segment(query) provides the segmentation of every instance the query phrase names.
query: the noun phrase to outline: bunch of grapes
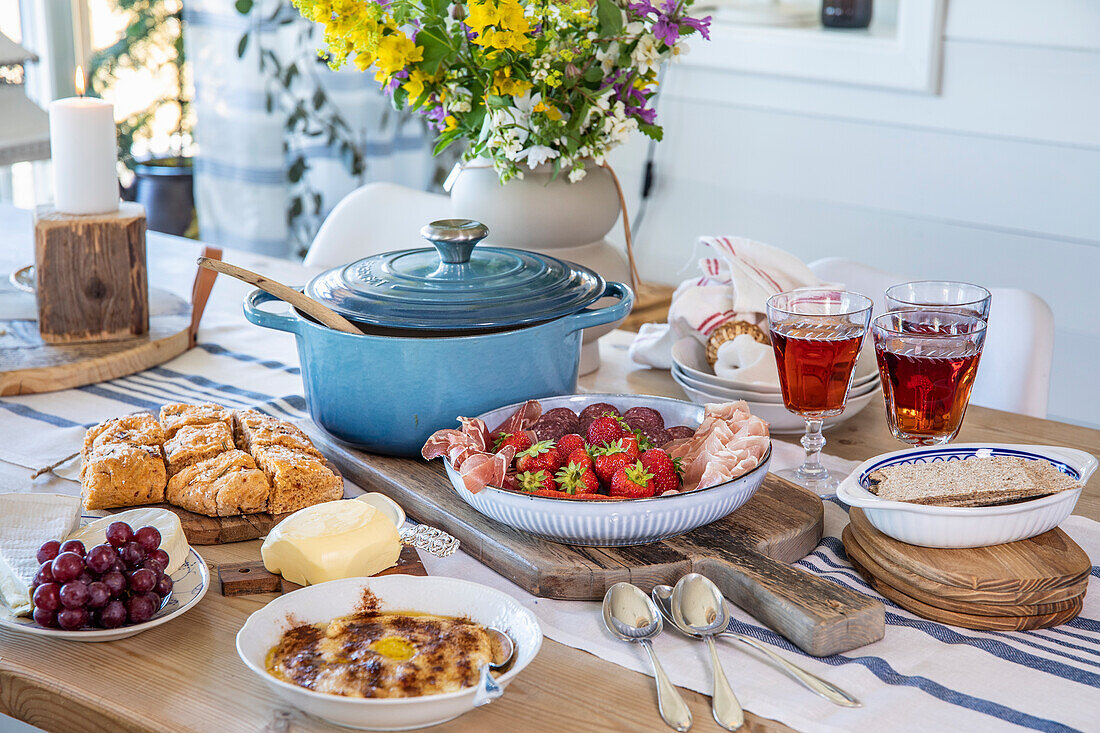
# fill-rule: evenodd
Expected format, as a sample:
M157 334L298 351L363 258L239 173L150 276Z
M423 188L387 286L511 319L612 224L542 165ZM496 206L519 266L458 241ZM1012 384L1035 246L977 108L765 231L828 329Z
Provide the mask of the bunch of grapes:
M150 620L171 592L173 585L165 570L169 562L169 554L160 548L161 534L155 527L147 526L134 530L125 522L113 522L106 531L106 543L97 545L86 551L80 540L48 541L38 549L37 558L41 565L32 582L33 620L43 627L74 630L89 626L109 629Z

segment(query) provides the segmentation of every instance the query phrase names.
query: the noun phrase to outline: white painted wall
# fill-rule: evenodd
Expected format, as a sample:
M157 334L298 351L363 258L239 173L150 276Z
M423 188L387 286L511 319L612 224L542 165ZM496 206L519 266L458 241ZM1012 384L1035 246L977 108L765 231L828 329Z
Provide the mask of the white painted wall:
M839 83L680 65L670 71L658 114L666 134L656 153L656 186L636 245L643 278L677 283L698 234L738 234L786 248L807 260L839 255L918 278L955 277L997 287L1019 287L1035 291L1051 305L1056 319L1055 357L1049 411L1052 418L1100 426L1100 383L1094 371L1100 362L1100 3L1093 0L950 0L944 30L941 89L936 93L885 90ZM612 159L625 184L630 210L635 212L645 142L639 139Z

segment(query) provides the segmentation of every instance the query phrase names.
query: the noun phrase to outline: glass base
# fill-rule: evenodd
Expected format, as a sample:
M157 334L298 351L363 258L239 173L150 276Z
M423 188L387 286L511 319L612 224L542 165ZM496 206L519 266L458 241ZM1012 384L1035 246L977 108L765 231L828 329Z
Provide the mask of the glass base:
M802 471L801 467L796 469L784 469L773 473L778 476L810 490L819 495L834 492L839 483L839 479L831 474L827 469L823 468L818 472L811 474Z

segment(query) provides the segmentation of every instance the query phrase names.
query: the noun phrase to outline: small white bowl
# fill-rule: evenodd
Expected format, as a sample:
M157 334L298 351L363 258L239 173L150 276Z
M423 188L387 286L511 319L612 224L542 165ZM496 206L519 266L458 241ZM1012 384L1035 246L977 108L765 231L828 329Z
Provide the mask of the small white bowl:
M536 657L542 642L542 633L535 616L512 597L487 586L452 578L391 575L377 578L348 578L306 587L275 599L251 615L236 636L236 648L241 659L278 697L309 714L338 725L364 730L409 730L442 723L462 715L476 706L479 688L473 687L450 693L409 698L376 699L347 697L312 691L278 679L266 671L266 656L285 631L295 625L323 622L354 613L367 589L376 596L383 611L416 611L440 615L464 617L488 627L498 628L509 636L515 645L514 661L509 669L494 680L503 689Z
M976 456L1011 456L1048 461L1084 485L1098 466L1097 458L1083 451L1053 446L998 444L950 444L952 445L911 448L880 455L862 463L837 488L837 498L851 506L861 508L872 525L884 534L908 544L940 548L961 548L982 547L1026 539L1043 533L1057 526L1071 514L1081 493L1081 489L1065 490L1049 496L1009 505L986 507L940 507L880 499L867 489L867 475L883 467L900 464L958 460Z
M597 546L623 546L649 543L679 535L715 521L733 512L749 500L763 482L771 456L770 447L762 463L742 476L716 485L675 494L633 499L595 501L563 497L540 497L490 486L475 494L466 489L461 478L445 457L444 462L447 473L458 495L482 514L518 530L566 544ZM578 413L592 403L607 402L623 412L634 406L650 407L661 413L666 426L686 425L695 429L703 419L705 409L684 401L662 397L627 394L580 394L540 399L544 410L566 406ZM479 416L492 429L501 423L518 408L517 404L502 407Z
M805 420L800 416L787 410L782 402L776 403L757 402L746 398L733 398L693 387L684 381L683 377L676 373L672 373L672 378L681 388L692 402L699 404L727 401L731 399L744 399L752 413L769 423L769 430L772 435L783 435L802 434L805 430ZM876 383L873 389L861 395L849 397L843 413L838 416L825 418L822 427L826 430L840 424L851 418L877 399L881 400L881 386Z

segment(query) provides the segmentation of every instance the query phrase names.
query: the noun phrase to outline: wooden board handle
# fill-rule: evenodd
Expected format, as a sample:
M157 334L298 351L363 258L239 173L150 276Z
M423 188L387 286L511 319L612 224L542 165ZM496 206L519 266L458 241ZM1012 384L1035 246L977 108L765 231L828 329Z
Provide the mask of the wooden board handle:
M201 267L247 282L294 306L328 327L338 331L356 335L363 335L361 331L350 321L326 306L296 290L259 274L222 261L205 257L198 257L197 264Z
M881 602L825 580L746 548L737 563L714 558L696 557L692 570L711 578L730 601L789 640L811 656L825 656L850 650L882 639L885 631L884 608Z

